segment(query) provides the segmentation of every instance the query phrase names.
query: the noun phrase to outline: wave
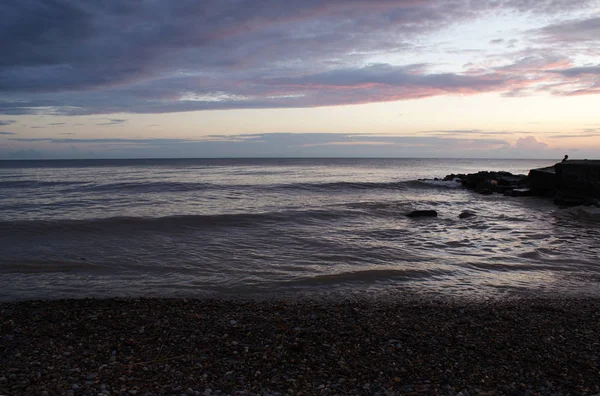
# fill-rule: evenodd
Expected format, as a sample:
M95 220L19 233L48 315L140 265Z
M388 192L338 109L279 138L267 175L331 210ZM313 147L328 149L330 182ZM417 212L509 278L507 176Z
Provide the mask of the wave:
M456 188L462 186L455 181L429 180L408 180L406 181L376 182L352 182L348 181L342 182L318 183L298 183L278 185L273 185L272 188L307 190L330 191L357 190L396 190L419 189L446 188Z
M365 282L370 283L379 281L402 280L411 281L409 280L429 279L441 276L450 276L454 271L438 269L432 270L404 269L392 269L386 268L384 269L376 269L353 271L331 274L317 275L317 276L298 279L286 283L292 286L313 285L334 284L348 282Z
M127 183L123 182L121 183L114 183L86 186L82 188L76 188L76 190L94 192L183 192L207 190L253 190L258 188L272 190L326 191L358 190L377 189L396 189L404 187L406 182L390 182L386 183L366 182L343 182L321 183L301 183L279 184L265 184L267 185L253 184L223 185L210 183L194 182L140 182L136 183L132 182Z
M573 206L575 207L566 208L559 211L555 213L555 216L561 218L569 217L580 221L593 222L600 222L600 207L590 206Z
M0 189L14 189L43 188L61 186L72 186L79 185L88 184L88 182L75 181L50 181L28 180L11 180L9 181L0 181Z
M416 187L420 186L423 187L447 188L458 188L462 187L462 185L459 178L451 180L431 179L424 179L416 181L415 186Z
M220 188L219 186L214 184L193 182L194 183L176 182L123 182L119 183L97 184L73 189L73 191L92 192L139 192L143 193L166 192L184 192L195 191Z
M336 210L311 210L307 211L289 211L258 213L223 214L207 215L179 215L160 217L113 217L98 219L76 220L28 220L0 222L0 235L13 235L17 233L36 234L80 232L107 232L111 233L130 232L138 230L143 231L168 232L184 232L196 229L224 227L251 227L261 224L271 224L276 222L330 220L342 217L349 213Z
M238 190L249 191L258 189L275 191L279 190L288 191L319 192L338 192L358 190L394 190L417 189L446 188L455 188L461 185L453 181L419 180L410 181L372 182L354 182L350 181L315 183L250 184L227 185L199 182L127 182L100 184L79 183L85 185L80 187L75 186L67 192L95 192L160 193L170 193L215 190ZM61 182L41 182L29 181L19 182L6 182L11 183L16 187L42 187L50 185L60 185ZM74 185L79 184L74 182L64 182L65 185Z
M116 266L108 266L89 262L83 258L76 260L63 259L59 260L53 259L31 259L23 258L16 262L0 262L0 273L25 273L29 274L42 273L87 272L105 272L107 273L116 271Z
M297 183L289 184L273 185L273 188L289 189L296 190L311 190L320 191L324 190L328 191L355 190L387 189L401 189L406 186L406 182L398 181L392 182L341 182L319 183Z

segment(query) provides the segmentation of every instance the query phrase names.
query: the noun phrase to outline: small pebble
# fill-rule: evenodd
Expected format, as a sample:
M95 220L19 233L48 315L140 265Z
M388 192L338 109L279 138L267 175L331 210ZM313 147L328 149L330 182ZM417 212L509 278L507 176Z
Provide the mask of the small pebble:
M44 302L20 302L18 311L11 303L0 303L0 314L4 320L1 331L17 334L18 349L9 344L3 361L0 355L0 395L43 394L44 388L66 395L136 395L153 396L168 394L181 396L302 394L307 395L361 394L374 395L411 393L454 395L460 391L463 396L502 394L575 394L573 384L584 384L590 396L600 392L600 382L597 378L597 340L600 299L551 302L544 300L510 302L471 303L461 311L459 303L445 302L442 306L397 303L385 301L352 303L324 302L322 308L311 305L276 306L268 302L214 302L202 304L190 299L186 305L162 299L109 300L50 302L46 310ZM91 310L98 314L100 322L90 324L85 314ZM33 320L41 307L50 318L46 321ZM134 335L137 343L133 349L122 342ZM65 330L56 323L66 323L76 331ZM559 374L547 368L569 367ZM312 312L318 312L318 323L310 320ZM62 356L64 351L72 355L68 360ZM104 326L103 320L111 320L111 326ZM54 337L60 331L64 331L64 337ZM0 344L7 339L0 332ZM44 336L52 335L52 343Z

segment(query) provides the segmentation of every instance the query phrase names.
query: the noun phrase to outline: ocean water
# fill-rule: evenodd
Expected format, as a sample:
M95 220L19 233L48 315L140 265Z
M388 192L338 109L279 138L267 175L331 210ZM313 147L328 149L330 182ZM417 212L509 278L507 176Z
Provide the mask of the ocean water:
M153 160L1 161L0 171L0 300L81 297L136 296L239 297L247 298L323 296L418 296L482 298L505 298L520 295L600 295L600 221L580 208L559 209L548 198L483 196L461 188L457 183L432 180L453 173L468 173L483 170L503 170L524 175L532 168L552 165L555 161L517 160L394 159L177 159ZM404 216L413 209L436 209L439 217L415 219ZM464 209L475 212L477 216L462 220L458 216Z

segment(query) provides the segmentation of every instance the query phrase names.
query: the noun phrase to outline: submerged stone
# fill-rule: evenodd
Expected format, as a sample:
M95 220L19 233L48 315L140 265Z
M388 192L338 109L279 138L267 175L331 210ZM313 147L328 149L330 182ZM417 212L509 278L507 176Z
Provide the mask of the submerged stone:
M413 211L408 213L405 215L412 218L417 217L437 217L437 212L434 210L415 210Z
M466 211L461 212L458 217L462 219L466 218L475 217L476 215L475 213L471 211L465 210Z

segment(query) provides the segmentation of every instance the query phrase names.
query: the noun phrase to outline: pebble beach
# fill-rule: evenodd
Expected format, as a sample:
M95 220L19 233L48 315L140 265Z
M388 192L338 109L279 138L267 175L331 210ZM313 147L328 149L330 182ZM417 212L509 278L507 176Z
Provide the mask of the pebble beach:
M450 301L414 299L377 300L373 299L243 300L221 299L127 299L111 298L8 302L0 303L0 395L414 395L594 395L600 393L600 300L593 298L543 299L527 298L481 301Z

